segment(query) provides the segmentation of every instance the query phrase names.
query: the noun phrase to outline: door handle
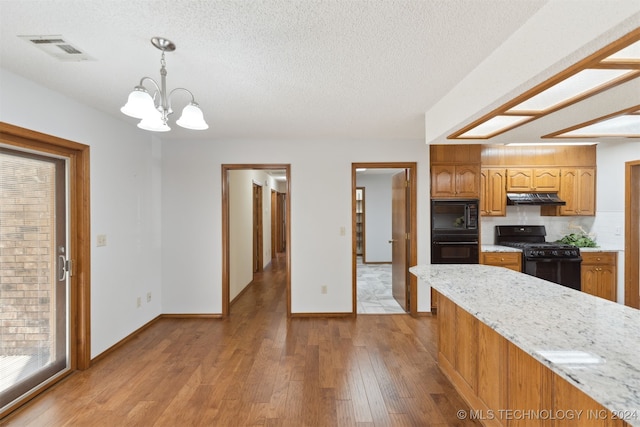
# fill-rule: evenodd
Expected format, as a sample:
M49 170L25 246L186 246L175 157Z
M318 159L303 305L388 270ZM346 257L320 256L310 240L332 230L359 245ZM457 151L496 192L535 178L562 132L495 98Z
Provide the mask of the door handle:
M66 257L63 255L59 255L58 258L58 281L62 281L65 280L66 274Z
M392 239L387 242L389 243L393 243L397 240L394 239Z

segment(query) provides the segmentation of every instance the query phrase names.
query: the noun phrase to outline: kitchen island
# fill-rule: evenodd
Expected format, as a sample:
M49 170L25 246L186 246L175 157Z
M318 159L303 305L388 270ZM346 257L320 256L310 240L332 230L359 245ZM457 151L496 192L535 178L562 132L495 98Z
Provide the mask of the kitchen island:
M474 415L486 425L573 425L640 426L640 311L524 274L493 266L448 264L416 266L409 270L438 293L439 366L474 410Z

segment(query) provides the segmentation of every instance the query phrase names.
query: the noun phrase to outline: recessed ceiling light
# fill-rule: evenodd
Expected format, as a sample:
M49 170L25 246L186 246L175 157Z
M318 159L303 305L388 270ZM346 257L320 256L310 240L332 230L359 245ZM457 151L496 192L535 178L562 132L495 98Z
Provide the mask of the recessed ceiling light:
M489 138L498 132L502 132L532 119L534 116L515 116L499 115L487 120L459 135L459 138Z
M541 138L619 138L623 137L634 138L640 138L640 106L635 106L628 109L617 112L601 117L546 135Z
M630 74L636 74L634 71L613 69L587 69L577 73L553 86L519 104L511 109L507 112L514 113L519 111L532 112L543 112L566 103L578 97L582 97L596 91L604 85L613 83L617 79L621 77L629 77Z
M488 139L594 95L636 78L640 77L640 27L573 66L529 90L498 108L448 136L447 139ZM609 127L620 126L621 121L617 121ZM599 132L598 127L592 127L591 132ZM571 132L577 128L564 129ZM551 137L548 135L541 138Z

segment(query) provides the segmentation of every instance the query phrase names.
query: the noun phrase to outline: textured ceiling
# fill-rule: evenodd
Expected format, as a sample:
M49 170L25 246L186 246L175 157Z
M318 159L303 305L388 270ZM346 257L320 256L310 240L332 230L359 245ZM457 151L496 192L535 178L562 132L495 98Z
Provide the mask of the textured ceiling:
M544 5L544 0L430 0L208 1L150 1L146 0L108 1L12 1L0 0L0 66L131 124L137 123L119 112L129 92L144 75L159 80L160 54L148 41L154 35L174 40L178 50L167 54L168 88L184 87L193 92L210 126L209 131L183 131L171 121L173 132L157 136L164 138L269 138L424 139L424 114ZM49 56L17 36L38 34L60 35L94 60L79 62L63 62ZM174 107L179 111L186 100L176 97Z

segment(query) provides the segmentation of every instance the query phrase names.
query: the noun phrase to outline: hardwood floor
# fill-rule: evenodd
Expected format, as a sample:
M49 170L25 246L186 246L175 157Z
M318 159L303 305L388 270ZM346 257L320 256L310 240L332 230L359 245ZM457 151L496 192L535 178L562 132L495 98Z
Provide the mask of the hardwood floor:
M436 366L437 327L434 317L413 318L408 315L365 315L355 318L286 318L284 267L281 258L257 277L251 286L233 306L227 320L160 318L127 343L98 361L88 370L76 373L1 421L2 426L320 426L469 426L478 424L468 420L458 420L456 412L469 409Z

